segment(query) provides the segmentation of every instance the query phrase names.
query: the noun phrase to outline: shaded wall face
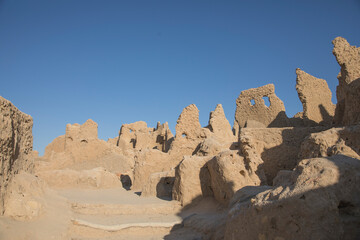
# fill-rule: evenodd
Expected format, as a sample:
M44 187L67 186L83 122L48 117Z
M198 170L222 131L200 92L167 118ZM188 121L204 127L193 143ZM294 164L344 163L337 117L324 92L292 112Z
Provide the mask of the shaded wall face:
M351 125L360 123L360 112L359 108L360 104L359 96L360 92L360 48L355 47L350 45L345 39L341 37L336 37L332 42L334 46L333 53L337 61L341 68L341 70L338 76L339 84L336 91L337 97L338 102L336 106L335 119L335 123L342 125Z
M325 157L340 154L346 155L351 157L360 159L360 125L354 125L356 126L351 126L339 128L333 128L317 133L312 134L302 143L301 150L299 153L299 157L302 159L318 157Z
M236 202L235 206L230 210L228 215L224 239L330 239L334 240L341 239L359 239L359 219L356 213L359 208L359 197L360 189L356 181L357 173L360 169L360 161L345 156L339 155L334 157L306 159L301 161L296 169L289 174L284 180L270 190L261 188L253 189L249 187L242 189L242 194L248 196Z
M311 128L245 128L241 129L240 138L240 143L243 138L247 138L253 148L252 150L257 153L257 154L264 162L262 167L265 173L268 184L272 184L272 181L280 170L292 170L296 165L299 159L298 155L301 148L301 144L310 133L317 132L324 130L324 127L315 127Z

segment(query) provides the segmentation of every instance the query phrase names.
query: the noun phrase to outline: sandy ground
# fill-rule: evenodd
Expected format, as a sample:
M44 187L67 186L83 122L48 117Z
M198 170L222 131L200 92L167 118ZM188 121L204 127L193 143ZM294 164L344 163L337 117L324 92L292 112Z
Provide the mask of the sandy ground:
M119 188L113 189L98 189L92 190L80 189L48 190L44 197L46 201L46 211L39 217L30 221L17 221L7 217L0 217L0 240L37 239L46 239L128 239L194 239L196 234L186 231L179 231L174 235L173 230L178 226L183 226L183 220L194 215L207 212L214 208L214 202L210 201L204 201L198 207L182 211L179 202L163 200L155 197L141 197L135 192Z

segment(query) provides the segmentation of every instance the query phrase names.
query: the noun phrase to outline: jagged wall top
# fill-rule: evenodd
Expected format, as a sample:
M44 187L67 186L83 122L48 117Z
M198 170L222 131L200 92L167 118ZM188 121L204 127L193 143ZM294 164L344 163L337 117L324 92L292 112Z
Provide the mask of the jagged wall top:
M317 124L322 123L331 124L332 122L335 110L335 105L331 102L332 94L328 86L327 82L323 79L316 78L298 68L296 71L297 76L296 83L296 89L298 93L299 98L302 103L303 107L303 114L304 120L309 120Z
M176 130L176 138L183 137L185 137L189 139L194 139L198 138L201 134L201 126L199 120L199 111L195 104L192 104L184 108L177 121L177 124L175 128Z
M81 125L76 123L72 125L71 124L67 124L66 126L66 130L65 137L67 140L78 141L87 141L91 140L98 139L98 124L89 118L85 123Z
M347 41L347 40L341 37L337 37L332 42L334 46L333 51L334 56L335 56L338 63L341 67L341 71L338 76L339 82L348 84L357 79L360 78L360 49L355 46L351 46Z
M349 125L356 124L360 123L360 48L355 47L350 45L343 37L338 37L333 40L334 47L333 52L335 56L337 61L341 67L341 70L338 76L339 84L336 91L338 100L336 108L335 117L335 123L342 125Z
M234 136L229 122L226 118L223 108L221 104L218 104L215 109L215 110L210 113L209 123L209 127L210 129L214 134L214 135L219 137L223 139L232 139Z

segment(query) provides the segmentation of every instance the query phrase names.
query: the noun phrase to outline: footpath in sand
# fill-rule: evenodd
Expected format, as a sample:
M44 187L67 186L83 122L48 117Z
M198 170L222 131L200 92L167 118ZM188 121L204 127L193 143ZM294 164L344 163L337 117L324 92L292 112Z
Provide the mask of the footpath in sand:
M171 228L182 222L182 218L176 214L180 211L180 203L173 201L168 201L153 197L140 197L135 193L120 189L79 190L71 189L59 191L59 194L65 197L70 204L72 212L71 223L69 230L69 235L75 239L90 239L96 237L121 237L121 239L129 238L140 239L146 236L153 236L156 240L170 232Z
M217 216L213 209L216 203L209 199L204 200L199 206L185 210L181 210L181 204L177 201L171 201L153 197L139 197L138 193L121 189L78 190L72 189L58 191L59 194L67 199L70 204L72 212L71 224L69 230L69 236L73 239L192 239L196 238L201 239L201 233L197 232L196 225L191 224L195 228L190 228L184 225L185 221L194 221L195 216L203 218L195 220L201 225L200 229L204 231L204 225L208 224L206 221L211 223L214 219L208 216L212 215Z
M201 239L201 233L197 232L196 224L190 223L193 228L184 225L185 221L196 221L198 225L201 224L200 230L207 224L202 220L194 220L194 217L202 216L208 222L214 220L210 216L213 208L216 203L209 199L205 199L198 207L194 207L186 210L181 210L181 204L177 201L164 200L156 197L141 197L138 192L128 191L122 188L102 189L49 189L50 193L47 196L47 201L53 206L48 206L46 213L34 221L26 222L14 221L5 217L0 218L0 229L3 229L0 234L1 239L72 239L76 240L95 239L192 239L196 238Z

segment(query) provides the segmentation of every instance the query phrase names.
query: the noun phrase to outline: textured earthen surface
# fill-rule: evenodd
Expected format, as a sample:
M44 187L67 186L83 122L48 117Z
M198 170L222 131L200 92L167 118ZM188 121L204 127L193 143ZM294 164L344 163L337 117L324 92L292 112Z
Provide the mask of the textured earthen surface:
M57 189L68 188L79 188L83 189L88 188L107 188L122 187L121 183L115 173L108 172L103 168L99 167L89 170L84 170L78 171L70 169L57 170L43 171L37 173L38 177L43 180L50 186Z
M174 158L169 158L169 155L163 152L159 151L155 149L146 149L137 153L136 153L135 157L134 176L132 189L141 191L144 185L148 183L150 175L154 173L170 171L171 169L176 167L176 165L181 161Z
M328 130L316 133L313 133L307 138L303 141L299 154L299 158L302 159L320 157L325 157L340 154L348 156L355 158L360 159L360 124L355 126L351 126L338 128L332 128Z
M173 199L180 201L183 206L193 204L199 201L202 197L207 196L211 196L212 194L209 171L206 164L212 157L186 156L185 156L176 169L175 174L175 181L173 191Z
M296 69L297 78L296 81L296 89L298 93L299 98L302 103L303 107L303 113L302 117L308 121L307 125L312 125L311 123L329 125L332 124L333 118L335 111L335 105L331 102L332 94L325 80L314 77L300 69Z
M156 128L149 128L145 122L141 121L135 123L127 124L123 124L121 128L119 136L117 140L116 145L120 147L123 151L125 155L128 150L133 149L139 150L142 149L158 149L161 151L166 152L169 150L170 144L173 139L173 136L168 126L167 122L163 124L158 123Z
M253 186L260 185L261 181L255 172L254 173L247 163L244 157L240 156L236 150L230 151L230 150L221 153L207 163L211 178L211 187L214 194L215 199L222 204L227 205L233 196L235 192L243 187L248 186Z
M108 142L98 139L98 127L96 123L90 119L83 124L67 124L65 134L54 139L45 149L44 156L36 162L36 172L43 171L64 169L67 168L76 169L80 166L85 169L89 169L89 166L96 167L104 167L108 170L113 171L128 171L133 168L134 161L123 155L121 149ZM116 161L122 161L117 164Z
M333 40L334 49L333 47L333 53L335 56L337 61L341 68L341 70L338 76L339 84L336 91L337 97L338 102L336 107L335 122L341 125L349 125L356 124L360 123L360 95L359 97L360 89L360 48L355 47L350 45L343 37L338 37Z
M199 121L199 111L196 105L192 104L184 108L177 121L176 128L175 126L176 132L175 138L170 147L169 154L180 155L180 161L184 155L192 155L201 141L211 136L211 131L207 128L202 128Z
M176 130L176 138L179 139L179 138L194 139L201 137L201 126L199 122L199 111L196 105L192 104L184 108L177 121Z
M33 140L32 133L33 119L28 115L22 112L18 109L9 101L0 96L0 158L1 162L0 177L0 215L2 215L4 211L4 200L6 196L7 186L16 173L22 170L30 170L34 167L31 160Z
M266 178L262 180L270 185L271 185L274 178L280 170L292 170L296 165L299 159L298 155L301 147L301 145L305 138L314 132L318 132L325 129L321 127L297 128L288 127L288 128L243 128L240 135L240 141L243 154L250 160L254 162L264 171Z
M134 152L133 153L135 161L133 189L141 190L144 185L148 182L150 175L159 172L169 171L177 166L185 155L192 155L195 151L201 141L211 134L210 130L202 128L199 122L199 112L196 106L193 104L185 108L179 117L177 122L175 139L172 140L168 152L159 151L159 149L148 148L140 149ZM153 191L147 191L147 195L151 192L155 194Z
M160 198L171 199L172 197L172 191L174 183L175 177L175 169L171 169L170 171L154 173L150 175L149 179L148 177L148 182L144 184L142 194L142 196L155 196Z
M5 206L6 206L4 214L6 216L12 217L14 219L22 221L27 221L36 218L40 216L44 213L46 207L46 203L43 198L45 193L46 185L45 183L33 175L25 172L20 173L15 175L12 180L9 186L10 190L6 199Z
M287 172L281 180L277 181L273 189L258 189L263 191L254 196L241 199L233 205L229 212L226 227L225 239L325 239L356 239L360 236L358 212L360 208L360 188L357 180L360 169L360 161L341 155L331 157L308 159L302 160L294 171Z
M259 122L263 124L267 127L285 127L290 125L289 120L285 113L285 108L283 103L275 94L275 88L273 84L269 84L264 86L243 91L240 94L236 101L236 107L235 118L236 122L241 128L245 127L247 121L252 120ZM266 105L263 98L268 98L269 106Z
M231 127L228 120L226 118L223 108L221 104L218 104L215 110L210 113L209 123L209 127L216 137L231 141L234 140L234 135Z

